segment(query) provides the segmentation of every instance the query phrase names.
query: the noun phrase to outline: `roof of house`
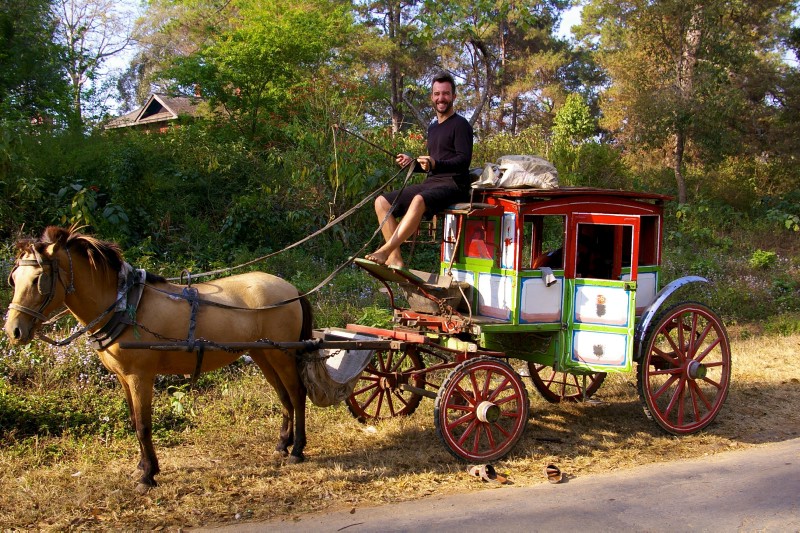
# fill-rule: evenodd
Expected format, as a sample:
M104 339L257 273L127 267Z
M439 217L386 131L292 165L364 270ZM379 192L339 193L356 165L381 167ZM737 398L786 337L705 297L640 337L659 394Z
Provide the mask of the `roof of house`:
M204 101L200 98L180 96L171 96L155 93L150 96L145 104L141 107L124 115L114 118L106 125L106 129L136 126L142 124L170 121L178 119L180 115L188 115L193 116L197 114L197 105Z

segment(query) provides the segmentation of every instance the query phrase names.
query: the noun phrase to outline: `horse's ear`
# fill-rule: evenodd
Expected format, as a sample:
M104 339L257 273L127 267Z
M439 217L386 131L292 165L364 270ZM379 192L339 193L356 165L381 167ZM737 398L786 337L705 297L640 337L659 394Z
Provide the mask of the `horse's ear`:
M48 248L48 253L52 253L60 248L65 246L70 235L70 231L60 227L54 226L48 226L45 230L40 241L50 244Z

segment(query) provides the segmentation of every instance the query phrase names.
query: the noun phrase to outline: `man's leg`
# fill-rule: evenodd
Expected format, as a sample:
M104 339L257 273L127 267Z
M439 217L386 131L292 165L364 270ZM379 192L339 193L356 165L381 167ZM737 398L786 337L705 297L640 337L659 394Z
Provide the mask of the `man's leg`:
M383 232L386 243L373 253L367 255L367 259L383 264L387 264L398 267L403 267L404 263L400 251L400 247L418 228L426 209L425 203L422 196L418 195L413 198L407 211L399 223L391 216L383 227ZM376 201L376 212L381 222L386 215L388 208ZM392 221L392 228L386 229Z

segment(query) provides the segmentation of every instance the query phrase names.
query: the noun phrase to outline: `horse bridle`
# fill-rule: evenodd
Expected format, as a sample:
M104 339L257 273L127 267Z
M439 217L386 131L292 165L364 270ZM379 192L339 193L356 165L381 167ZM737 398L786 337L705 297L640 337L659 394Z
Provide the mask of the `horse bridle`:
M35 259L17 259L14 267L9 274L8 279L9 286L14 287L13 274L15 270L21 266L29 266L38 267L42 270L37 285L38 292L45 298L37 310L32 309L12 302L8 304L8 308L16 310L28 315L41 322L45 322L50 318L42 313L54 298L57 280L61 282L65 289L65 294L69 295L75 292L74 281L74 273L71 255L68 248L64 248L68 258L70 271L70 278L69 285L65 285L61 279L58 261L55 257L45 260L35 247L30 247Z

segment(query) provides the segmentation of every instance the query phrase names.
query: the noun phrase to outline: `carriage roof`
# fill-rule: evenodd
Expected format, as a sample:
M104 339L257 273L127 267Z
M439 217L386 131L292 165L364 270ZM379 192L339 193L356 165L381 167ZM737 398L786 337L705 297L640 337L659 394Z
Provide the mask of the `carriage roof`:
M580 196L590 196L600 202L604 200L623 199L638 201L650 201L659 204L672 199L672 196L649 192L598 188L592 187L560 187L553 189L537 189L533 188L521 189L479 189L475 193L484 199L493 198L502 198L513 199L524 202L565 198Z

